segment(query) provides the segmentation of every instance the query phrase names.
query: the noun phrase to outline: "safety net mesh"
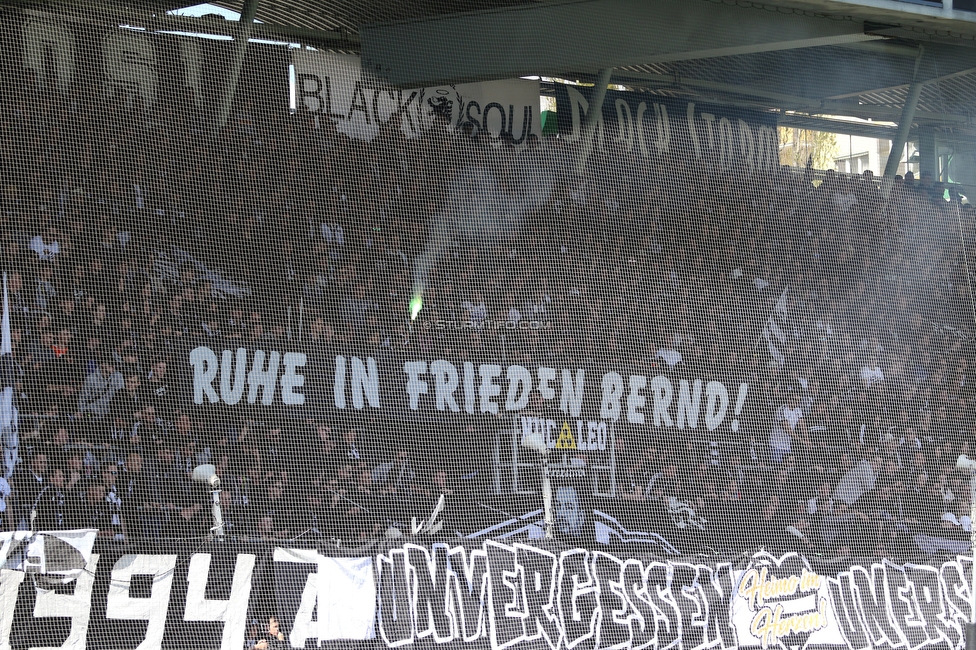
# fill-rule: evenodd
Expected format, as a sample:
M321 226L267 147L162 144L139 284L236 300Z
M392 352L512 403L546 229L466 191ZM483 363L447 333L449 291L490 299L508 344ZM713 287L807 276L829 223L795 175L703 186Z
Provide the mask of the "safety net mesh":
M0 14L0 265L4 273L0 510L0 647L241 648L449 644L496 648L655 647L961 647L970 611L970 460L974 426L973 208L964 197L976 181L969 131L976 80L944 42L918 48L902 39L872 49L830 45L786 52L721 52L670 62L631 61L608 74L546 67L533 76L408 85L374 75L361 57L357 28L402 18L520 10L522 3L333 6L334 16L267 0L268 15L298 24L292 31L227 19L97 7L62 9L4 7ZM835 83L835 99L797 105L807 86ZM303 37L303 18L336 31L334 45ZM897 134L903 104L920 103L908 142ZM863 63L885 47L903 49L892 61ZM937 80L916 93L910 83L920 69Z

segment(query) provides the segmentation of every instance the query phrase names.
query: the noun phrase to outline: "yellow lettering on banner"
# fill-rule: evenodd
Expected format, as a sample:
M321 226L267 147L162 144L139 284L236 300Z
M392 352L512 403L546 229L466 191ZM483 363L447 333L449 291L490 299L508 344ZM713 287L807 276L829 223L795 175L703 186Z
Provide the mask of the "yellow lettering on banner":
M567 422L564 422L561 429L555 445L555 449L577 449L576 441L572 434L571 428Z
M774 610L766 606L755 616L750 627L751 634L760 639L763 648L765 649L777 642L783 637L791 634L811 632L827 627L826 606L826 598L820 598L818 602L818 610L784 617L782 604L777 604Z
M820 589L821 579L819 575L808 571L804 568L801 576L794 575L781 579L768 573L768 568L764 567L759 571L751 569L744 575L739 588L739 596L748 600L750 611L756 611L757 607L763 607L766 601L795 595L799 591L804 593Z
M807 592L817 590L819 590L821 583L821 578L818 574L810 572L804 569L801 578L800 588L801 592Z

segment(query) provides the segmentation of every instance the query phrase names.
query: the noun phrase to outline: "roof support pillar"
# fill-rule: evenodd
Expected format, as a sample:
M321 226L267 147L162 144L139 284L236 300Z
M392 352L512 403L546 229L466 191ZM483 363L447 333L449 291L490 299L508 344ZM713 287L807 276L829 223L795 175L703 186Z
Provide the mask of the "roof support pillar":
M216 125L218 131L225 127L235 98L241 71L245 57L252 27L260 0L245 0L238 26L238 31L224 84Z
M924 86L923 81L918 78L919 66L924 53L924 47L920 45L915 61L913 77L899 121L898 130L892 143L884 171L884 177L892 178L896 175L902 152L905 146L914 117L920 94Z
M937 145L935 128L931 126L927 126L919 128L919 141L918 145L919 161L919 175L927 172L932 175L933 180L940 180L939 158L937 154Z
M594 92L590 99L584 124L582 148L578 165L578 170L582 172L594 145L593 140L598 123L602 114L602 107L611 77L614 68L607 67L599 70L595 84Z

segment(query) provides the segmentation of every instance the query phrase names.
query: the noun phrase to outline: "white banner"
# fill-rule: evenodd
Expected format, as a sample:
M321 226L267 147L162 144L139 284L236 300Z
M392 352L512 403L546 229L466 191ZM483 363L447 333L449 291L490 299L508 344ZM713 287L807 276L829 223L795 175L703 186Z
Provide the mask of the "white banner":
M104 548L90 555L72 590L52 590L39 584L35 572L0 567L0 648L216 648L237 650L264 637L269 615L280 621L281 643L273 647L307 648L340 641L365 650L392 647L569 650L590 649L753 650L952 650L962 648L971 610L971 561L960 557L929 564L899 564L883 559L840 566L791 553L779 556L762 552L735 558L638 557L599 550L505 540L450 540L429 543L419 539L360 548L355 555L336 554L327 549L205 543L140 549ZM63 626L50 625L51 619L63 619Z
M18 571L45 576L48 581L66 583L76 579L84 569L90 560L98 531L93 529L83 529L64 531L49 531L33 533L29 531L19 531L0 533L0 570Z
M334 362L312 368L308 354L301 352L239 348L235 350L197 346L187 356L194 405L242 407L249 405L305 407L307 395L330 395L335 411L373 409L396 413L441 413L446 415L516 413L528 408L532 393L578 422L526 418L521 425L524 433L539 432L553 448L606 449L606 422L626 419L627 423L669 428L715 430L726 422L733 432L737 431L749 388L748 383L730 384L707 378L672 379L663 374L651 376L610 371L594 376L583 368L553 368L466 362L455 364L443 359L406 361L400 366L383 366L373 358L334 356ZM599 408L599 418L585 418L584 405L595 413ZM561 431L563 443L557 445Z
M404 90L383 86L362 73L360 56L296 49L292 59L295 70L295 99L299 109L304 107L319 118L335 121L337 130L353 138L371 140L376 136L381 125L397 114L401 116L401 128L407 137L417 137L432 127L435 114L439 113L448 118L449 129L458 129L468 122L475 131L496 140L503 133L511 133L516 145L524 143L530 134L541 135L539 83L534 81L519 79L450 85Z

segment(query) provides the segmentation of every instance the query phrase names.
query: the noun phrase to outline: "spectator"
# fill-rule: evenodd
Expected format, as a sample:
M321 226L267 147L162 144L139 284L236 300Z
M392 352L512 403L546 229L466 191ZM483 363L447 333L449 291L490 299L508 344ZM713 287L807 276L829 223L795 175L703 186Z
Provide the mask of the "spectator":
M75 417L81 417L89 415L101 420L109 413L111 403L117 392L124 387L124 380L121 374L116 372L114 364L109 357L104 356L99 364L97 371L90 374L86 377L78 400L78 410Z
M57 235L54 229L49 229L45 236L39 235L34 236L30 242L30 249L37 254L39 259L45 261L53 261L60 252L60 245L57 239Z
M42 490L38 497L36 510L37 514L34 524L35 530L44 531L62 530L67 528L70 516L68 496L66 492L68 486L65 471L60 467L55 467L50 474L50 481Z
M775 415L775 421L770 437L771 458L773 462L780 463L791 453L794 438L802 441L806 447L810 447L808 434L803 416L799 395L793 391L788 398L786 403L778 408Z
M113 407L116 413L125 418L131 418L137 420L143 420L146 416L145 408L148 404L139 374L131 374L125 377L124 382L123 390L119 391L115 397Z
M884 380L884 374L879 366L876 358L872 358L866 365L861 368L860 375L862 383L865 388L870 388L879 384Z
M41 262L39 267L38 280L36 289L34 306L37 311L45 312L54 305L52 304L58 293L54 283L54 269L53 265L47 262Z
M758 524L755 528L757 535L755 542L757 545L773 551L784 549L788 545L787 540L788 533L786 527L791 523L787 514L783 510L780 497L774 494L768 498L767 502L759 513Z
M35 452L31 457L28 466L20 465L13 475L11 481L12 492L16 497L16 507L13 517L13 522L17 530L28 530L31 525L31 512L41 493L48 484L47 476L48 464L47 455L41 452Z
M349 428L343 435L343 440L345 444L345 450L344 454L346 462L355 463L365 462L367 458L367 452L359 439L359 434L355 428Z
M656 356L665 362L668 367L673 367L682 362L682 355L677 349L673 349L678 346L671 346L658 349Z
M241 508L234 500L232 492L227 489L223 489L220 494L220 500L225 536L232 538L243 538L248 536L250 531Z
M125 537L126 527L123 513L124 509L122 497L123 492L117 486L119 473L117 464L109 463L102 468L102 484L104 488L104 505L102 511L104 517L101 533L118 541L123 541Z
M144 470L144 462L142 454L134 451L128 454L122 473L114 477L117 481L119 495L122 507L122 520L127 522L127 532L130 539L141 537L147 537L142 521L144 514L143 510L153 500L151 495L156 486L151 486Z
M99 536L104 537L114 538L114 533L108 524L105 509L105 487L100 483L91 483L84 491L84 496L77 509L73 514L73 523L72 528L83 529L94 529L99 531Z
M129 536L184 536L209 530L206 496L185 475L200 460L220 457L228 531L271 539L308 530L355 543L383 533L391 517L425 516L437 491L466 499L466 480L436 458L460 449L490 449L498 424L489 418L448 437L429 425L377 415L324 422L318 409L332 400L306 387L305 424L272 417L268 434L246 419L263 420L242 403L223 412L185 411L183 361L200 339L216 350L244 347L308 352L307 377L330 374L336 355L367 354L381 363L381 382L408 357L566 368L602 366L630 373L650 362L672 378L749 384L738 432L684 428L677 446L674 430L619 426L617 442L627 453L624 508L644 526L668 532L660 507L670 496L692 504L716 527L752 515L768 523L755 537L770 546L844 554L908 548L903 527L940 540L968 487L944 477L976 424L965 321L971 300L964 256L973 213L927 173L918 184L910 174L883 201L874 174L848 175L789 169L734 171L704 157L694 168L673 157L607 151L591 155L581 176L564 141L500 136L495 148L471 122L447 134L439 115L432 131L408 140L398 119L391 119L368 144L306 114L283 116L254 104L214 141L192 97L177 95L123 113L94 101L34 116L15 83L11 129L0 129L0 150L15 156L0 202L5 227L0 248L7 266L18 399L24 457L6 494L0 482L0 520L7 529L27 525L28 508L47 485L38 516L57 523L62 492L69 521L86 502L79 524L96 523L114 537L118 512ZM755 344L782 294L783 363ZM411 327L403 312L414 290L415 268L426 269L423 311ZM448 331L420 324L439 320L485 322L490 316L509 325ZM473 173L491 190L474 201L456 183ZM739 552L750 540L708 532L711 542ZM58 149L52 159L22 157L43 140ZM851 462L878 444L890 463ZM805 400L782 396L782 386L807 381ZM57 185L23 171L54 165ZM300 160L311 145L327 165ZM745 462L726 462L728 448L737 448ZM414 428L439 445L411 440ZM34 473L42 455L55 469ZM760 450L768 429L771 464ZM44 425L22 424L37 415Z
M163 416L169 416L175 407L175 390L167 374L169 364L164 360L158 360L153 365L146 384L146 392L149 405L153 406L155 412Z
M267 628L263 637L254 644L254 650L282 650L288 646L285 641L285 636L280 627L280 624L277 618L273 616L269 618Z
M144 535L148 538L161 538L173 535L181 527L175 519L188 503L188 484L183 468L179 467L171 449L164 444L159 446L156 459L147 481L152 487L151 491L141 497L148 500L142 503Z
M838 483L833 494L833 499L849 506L853 505L868 492L874 489L881 466L881 456L875 455L869 459L865 458L847 472Z
M261 638L262 636L263 630L260 623L257 619L252 619L247 628L247 632L244 645L244 650L257 650L257 644L260 640L266 642L266 640Z

